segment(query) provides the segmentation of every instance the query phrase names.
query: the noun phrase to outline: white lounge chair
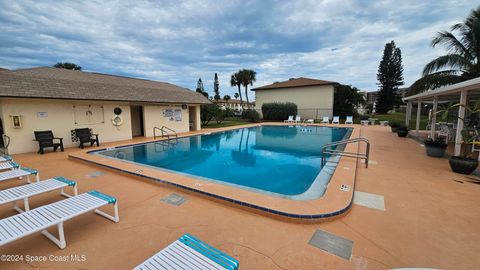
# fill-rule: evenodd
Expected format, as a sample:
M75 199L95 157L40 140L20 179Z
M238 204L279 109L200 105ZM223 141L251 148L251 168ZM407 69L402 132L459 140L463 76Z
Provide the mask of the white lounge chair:
M238 269L239 263L237 260L196 238L188 234L186 234L141 264L134 268L134 270L170 269L227 269L231 270Z
M64 222L85 213L93 211L98 214L115 222L119 222L117 201L115 198L96 191L92 191L40 207L0 220L0 246L1 246L35 233L40 232L62 249L66 247L66 244L63 227ZM114 212L114 217L97 209L108 204L113 204ZM57 226L59 237L58 239L46 230L53 226Z
M333 116L332 124L340 124L339 116Z
M0 155L0 162L3 162L12 161L12 158L10 156L6 155L2 155L1 157Z
M12 161L7 161L9 162L1 162L0 165L0 170L15 169L20 167L19 164L16 163Z
M330 123L329 118L328 116L324 116L321 122L322 123L330 124L328 123Z
M305 123L309 124L313 124L314 123L314 119L308 119L304 121L306 122Z
M26 176L27 178L27 182L31 184L30 176L35 174L36 178L36 182L40 181L39 176L39 174L37 170L27 168L23 167L25 168L17 169L13 169L6 171L0 172L0 182L16 178L20 178ZM1 164L3 164L4 163L0 163Z
M302 121L301 120L301 116L299 115L298 114L295 118L294 122L297 123L301 123Z
M294 116L292 115L290 115L287 120L284 120L284 123L290 123L294 121L293 117L294 119Z
M353 116L346 116L345 124L353 124Z
M33 196L45 193L54 190L61 189L61 195L68 197L73 197L65 192L64 188L72 185L74 192L74 196L78 195L77 194L77 187L75 181L69 180L63 177L57 177L30 184L15 187L0 191L0 205L13 202L14 204L14 209L19 212L28 211L30 210L29 203L29 198ZM24 210L18 207L16 202L23 199L24 203Z

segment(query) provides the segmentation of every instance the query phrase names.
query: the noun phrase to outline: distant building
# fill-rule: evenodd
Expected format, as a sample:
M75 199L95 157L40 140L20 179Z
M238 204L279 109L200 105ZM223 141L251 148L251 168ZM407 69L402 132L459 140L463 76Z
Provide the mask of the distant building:
M367 105L372 105L377 102L379 94L379 91L374 91L370 92L366 92L366 99ZM406 87L404 88L399 88L398 90L398 94L399 94L401 98L403 98L407 95L410 88Z
M222 99L218 100L213 100L213 102L217 104L223 109L229 108L230 109L237 111L242 111L242 110L255 107L255 102L250 102L249 104L251 105L247 106L247 103L244 99L243 103L243 107L241 104L242 104L240 100L238 99L231 99L227 101L223 100L225 99Z
M292 78L286 81L280 82L276 82L272 84L252 89L255 93L256 97L256 104L255 108L259 111L264 103L279 102L291 102L296 104L298 108L298 114L305 118L320 119L324 116L332 117L333 113L334 89L337 84L339 83L330 81L307 78L299 77L301 78Z

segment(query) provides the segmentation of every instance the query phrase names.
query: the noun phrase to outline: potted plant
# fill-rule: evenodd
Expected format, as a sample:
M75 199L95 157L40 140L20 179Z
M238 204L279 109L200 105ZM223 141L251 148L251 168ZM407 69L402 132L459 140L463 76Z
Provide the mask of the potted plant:
M471 174L478 166L478 160L472 157L472 152L469 146L476 145L480 145L479 139L477 135L466 128L461 131L462 146L459 156L451 156L449 159L449 163L452 170L457 173L466 174ZM457 103L458 104L449 105L446 109L438 111L437 113L442 113L442 119L446 119L451 109L457 109L463 107L472 115L476 114L480 112L480 100L478 100L470 106ZM461 121L465 123L464 119L458 116L458 121Z
M408 135L408 131L409 131L407 127L402 125L398 126L400 127L397 127L396 131L398 136L401 137L406 137Z
M391 123L390 124L391 130L393 133L397 132L397 128L400 127L400 123L398 122L393 122Z
M426 152L427 155L433 157L443 157L445 153L447 146L447 144L444 139L438 138L434 140L430 138L428 138L428 139L424 141Z
M478 166L478 160L472 157L472 153L467 146L476 144L480 144L476 140L476 136L466 129L463 129L461 133L462 137L462 148L460 156L450 156L449 163L451 168L453 172L464 174L471 174Z

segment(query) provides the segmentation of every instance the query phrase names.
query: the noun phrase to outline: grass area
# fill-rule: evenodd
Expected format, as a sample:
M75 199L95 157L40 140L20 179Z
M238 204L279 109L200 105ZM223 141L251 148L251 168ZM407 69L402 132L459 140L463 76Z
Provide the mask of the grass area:
M405 123L405 113L401 113L397 112L398 113L388 114L377 114L372 118L376 118L380 120L378 121L389 121L390 123L395 122L397 122L403 124ZM426 129L427 123L428 125L428 116L424 115L421 115L420 122L420 129L422 130ZM412 114L412 118L410 122L410 129L415 129L416 125L416 115Z
M239 125L250 124L252 123L239 118L226 118L221 124L217 124L217 123L213 118L207 125L202 127L203 128L220 128L234 126Z

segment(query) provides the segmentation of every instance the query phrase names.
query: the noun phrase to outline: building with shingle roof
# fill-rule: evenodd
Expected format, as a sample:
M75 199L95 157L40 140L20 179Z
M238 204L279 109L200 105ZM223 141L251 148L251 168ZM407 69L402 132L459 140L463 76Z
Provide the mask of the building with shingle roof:
M200 129L200 105L211 103L203 95L170 83L112 75L47 67L12 70L0 69L0 106L1 132L10 138L10 144L7 149L11 154L36 151L37 144L32 141L34 131L43 130L52 130L56 137L63 137L65 146L74 146L78 144L72 136L72 131L76 128L88 127L100 135L100 139L105 142L131 139L136 136L153 137L155 127L167 126L179 133Z
M334 89L337 84L339 83L331 81L314 79L310 78L301 77L297 78L291 78L287 81L277 82L252 89L255 93L255 108L261 113L261 108L264 103L281 102L291 102L296 104L298 108L298 114L305 119L322 119L323 116L327 116L331 118L333 113Z

